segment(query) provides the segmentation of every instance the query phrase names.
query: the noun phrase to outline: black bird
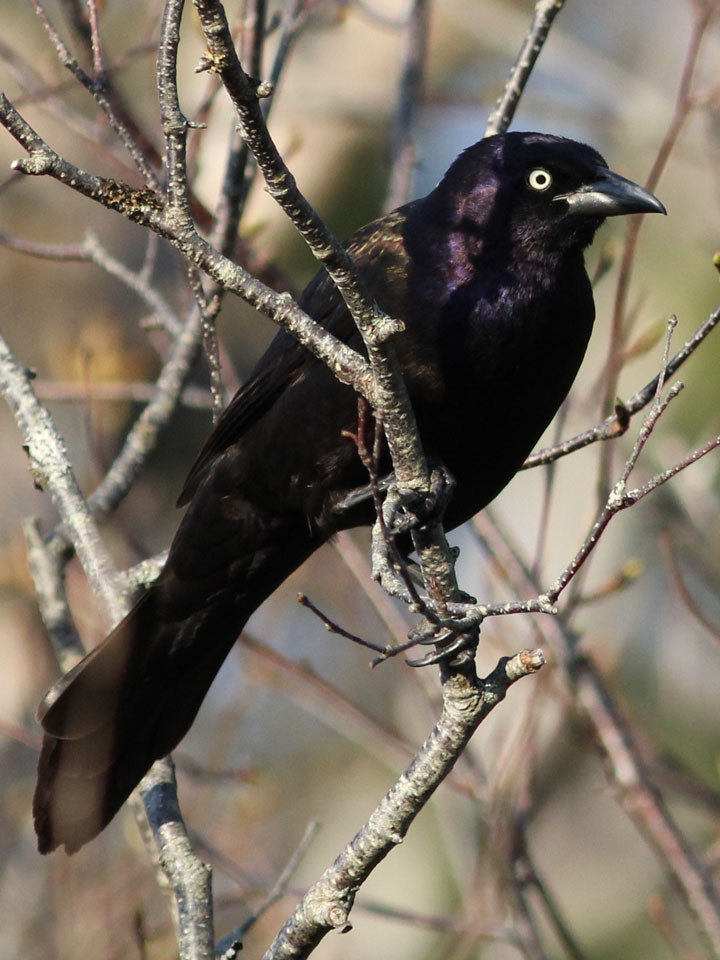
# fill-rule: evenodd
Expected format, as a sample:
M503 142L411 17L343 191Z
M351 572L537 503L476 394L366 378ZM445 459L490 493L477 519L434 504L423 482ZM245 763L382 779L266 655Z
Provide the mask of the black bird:
M71 854L104 828L154 761L171 751L187 732L214 677L247 619L284 579L337 530L373 522L367 501L342 509L348 494L368 481L349 433L357 429L357 396L289 335L281 331L223 414L189 474L178 505L189 504L159 577L109 637L48 692L38 712L45 731L33 807L39 848L44 854L63 844ZM535 133L512 133L486 138L463 152L431 193L358 230L346 244L379 307L406 324L395 345L413 403L425 452L453 475L457 486L444 518L449 529L465 521L489 503L513 477L567 395L584 355L594 320L594 302L582 255L606 216L666 211L650 192L612 172L594 148L563 138ZM363 345L346 308L328 275L321 269L302 294L301 306L335 335L360 350Z

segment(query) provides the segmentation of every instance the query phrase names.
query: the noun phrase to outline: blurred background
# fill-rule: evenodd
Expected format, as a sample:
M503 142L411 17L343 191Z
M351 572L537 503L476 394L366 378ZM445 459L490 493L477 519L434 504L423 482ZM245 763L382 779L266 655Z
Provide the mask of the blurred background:
M316 952L322 958L510 958L522 956L651 958L712 956L667 875L611 788L542 616L495 619L483 627L478 670L488 674L500 656L543 645L549 666L517 686L477 733L460 768L357 897L351 934L328 936ZM354 833L427 735L439 708L435 670L411 671L400 658L370 670L368 652L330 633L294 599L300 589L342 626L380 644L403 637L407 617L369 582L367 536L361 532L322 549L259 610L226 663L176 759L184 814L202 857L213 863L218 937L237 927L261 903L313 821L319 824L284 895L247 934L246 956L261 955L300 896ZM628 722L675 820L711 871L717 866L720 799L720 588L718 455L710 455L611 524L574 599L572 626ZM34 708L58 671L34 598L21 523L34 515L47 533L57 521L48 497L33 488L19 432L6 405L0 411L0 951L5 958L172 957L176 949L171 914L128 810L75 857L37 855L29 812L39 738ZM149 306L121 280L95 263L34 257L0 244L0 327L61 430L79 481L89 495L106 472L142 406L125 387L150 388L169 349L165 332L145 329ZM382 213L388 188L389 142L405 40L406 4L394 1L343 2L313 2L274 97L270 128L302 191L341 237ZM670 127L699 8L687 0L575 0L559 15L512 124L591 142L618 172L643 183ZM627 305L632 324L617 393L626 400L660 369L666 319L678 315L677 348L717 304L720 207L720 34L717 17L706 30L692 79L693 101L656 190L670 213L642 224ZM424 94L416 117L414 197L430 190L459 151L480 137L531 20L529 0L444 0L431 8ZM54 149L85 169L141 185L90 97L61 66L46 32L27 0L3 0L0 88ZM546 586L558 575L582 541L599 508L598 477L618 475L640 424L634 421L626 437L559 461L550 489L544 469L521 473L497 501L482 536L511 543ZM187 398L170 421L137 484L101 530L122 569L165 548L179 520L172 504L211 422L206 364L197 362ZM140 271L149 251L145 232L52 181L12 176L9 165L23 150L0 129L0 234L67 250L92 232L105 252L127 268ZM154 72L160 1L105 0L100 21L104 55L124 100L157 150L162 150ZM639 485L720 431L720 334L714 333L680 372L686 388L659 423L634 475ZM611 221L587 256L590 273L603 266L596 288L597 328L559 434L567 437L599 421L620 260L628 223ZM312 258L260 184L254 184L240 229L255 270L279 288L298 292L315 271ZM227 390L243 380L273 334L272 323L228 297L218 323ZM460 585L483 601L525 598L498 551L473 529L449 537L461 547ZM191 145L196 194L212 211L221 189L233 117L219 94ZM211 80L194 72L204 48L199 24L188 8L180 53L182 107L192 119L206 101ZM89 648L106 634L102 616L76 559L67 568L67 587L79 631ZM180 259L161 242L153 274L154 287L179 318L189 310L191 295ZM47 1L45 10L72 50L79 47L63 4ZM226 3L230 23L241 23L242 3ZM517 863L537 872L523 891ZM518 821L528 856L516 854Z

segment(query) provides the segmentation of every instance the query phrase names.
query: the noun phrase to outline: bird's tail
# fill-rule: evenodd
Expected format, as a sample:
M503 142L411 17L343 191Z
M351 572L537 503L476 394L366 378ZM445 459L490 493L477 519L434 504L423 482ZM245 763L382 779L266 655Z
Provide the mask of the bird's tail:
M172 552L165 570L113 632L48 692L38 712L45 731L32 809L40 852L47 853L63 845L71 854L105 828L155 760L169 753L188 731L213 679L250 614L318 545L290 530L289 539L275 541L275 549L255 551L238 567L224 568L219 588L211 591L207 581L198 592L178 578ZM212 570L213 560L208 556L205 563Z

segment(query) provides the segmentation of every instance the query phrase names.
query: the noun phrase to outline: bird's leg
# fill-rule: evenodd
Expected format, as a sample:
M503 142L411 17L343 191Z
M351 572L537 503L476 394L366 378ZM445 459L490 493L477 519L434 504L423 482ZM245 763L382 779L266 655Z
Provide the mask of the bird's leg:
M440 663L455 662L460 658L473 657L478 641L479 609L475 598L463 592L450 609L446 607L441 614L433 608L425 593L421 570L417 562L409 559L408 555L412 547L408 533L424 524L441 519L454 487L454 480L442 463L432 465L430 490L423 494L398 486L394 474L374 479L372 483L351 491L333 510L339 516L372 499L376 500L379 492L386 493L372 532L372 556L373 576L388 594L404 600L413 612L423 616L423 621L408 634L410 643L433 645L436 649L421 659L407 661L411 666L422 666ZM453 559L457 558L459 548L453 548Z
M341 518L351 513L353 509L372 500L375 489L381 493L386 493L391 486L396 482L395 474L391 473L386 476L378 479L378 480L353 489L340 501L332 507L332 514Z
M398 548L394 537L390 536L381 517L373 526L373 575L389 595L401 597L409 606L412 611L423 616L423 621L408 634L408 645L421 644L434 644L435 650L420 659L407 661L409 665L419 667L443 662L456 664L467 658L473 659L479 638L479 620L468 618L460 633L453 621L441 620L431 606L427 598L418 593L417 585L423 586L419 565L409 560ZM476 600L463 592L460 602L452 605L457 608L477 610Z

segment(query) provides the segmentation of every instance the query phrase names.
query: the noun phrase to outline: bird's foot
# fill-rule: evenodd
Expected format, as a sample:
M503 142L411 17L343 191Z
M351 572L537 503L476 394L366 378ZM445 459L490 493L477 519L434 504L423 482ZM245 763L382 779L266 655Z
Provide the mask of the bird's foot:
M394 483L389 485L383 508L383 518L387 529L392 535L397 536L441 520L454 491L455 481L443 464L436 464L431 468L429 489L421 491Z
M344 517L357 507L372 500L374 493L385 494L383 518L389 533L400 535L428 523L441 519L454 491L455 481L449 471L439 462L431 463L430 484L429 490L419 491L411 487L399 485L394 472L378 479L375 483L356 488L348 492L346 496L332 507L333 514L339 517Z
M423 622L413 629L408 638L418 645L432 645L436 648L421 659L407 661L410 666L418 667L445 662L455 664L460 661L474 658L479 638L479 629L485 614L485 608L477 603L476 599L463 592L457 601L444 605L442 611L431 609Z
M461 591L458 600L450 603L444 604L442 610L438 610L435 604L431 604L424 621L414 628L410 635L414 642L421 645L442 644L451 636L469 632L477 631L485 617L487 608L477 603L477 599Z
M408 665L414 667L421 667L440 663L457 664L461 661L474 659L475 654L479 640L479 629L477 625L459 633L454 629L437 625L433 625L426 622L424 630L419 631L422 635L415 641L420 644L433 644L435 649L419 659L407 660Z

